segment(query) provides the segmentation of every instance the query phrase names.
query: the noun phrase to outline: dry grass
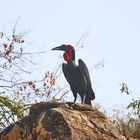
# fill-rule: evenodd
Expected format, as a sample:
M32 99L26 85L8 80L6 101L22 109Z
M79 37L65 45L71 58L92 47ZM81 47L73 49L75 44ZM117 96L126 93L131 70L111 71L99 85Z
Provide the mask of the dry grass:
M122 117L121 117L117 114L115 114L113 118L113 122L117 128L120 134L124 135L126 137L130 137L138 139L140 139L140 121L139 119L135 119L131 117L127 114L128 115L124 115L124 112Z

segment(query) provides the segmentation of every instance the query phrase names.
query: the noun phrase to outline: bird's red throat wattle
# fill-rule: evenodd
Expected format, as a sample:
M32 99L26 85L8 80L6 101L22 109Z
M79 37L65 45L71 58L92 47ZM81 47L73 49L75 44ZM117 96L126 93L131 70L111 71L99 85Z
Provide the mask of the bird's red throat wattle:
M70 45L65 46L68 48L68 51L63 54L63 56L64 60L68 62L68 61L72 60L72 51L73 47Z

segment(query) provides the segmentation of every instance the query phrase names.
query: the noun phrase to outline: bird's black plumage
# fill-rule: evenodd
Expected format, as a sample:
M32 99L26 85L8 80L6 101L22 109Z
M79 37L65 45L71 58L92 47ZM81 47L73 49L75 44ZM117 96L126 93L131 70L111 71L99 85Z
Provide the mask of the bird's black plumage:
M95 99L95 95L92 89L90 77L88 69L86 65L83 60L79 59L78 62L80 64L76 65L75 60L75 51L73 47L72 46L70 47L66 45L62 45L62 46L54 48L53 50L61 50L65 51L64 55L64 59L66 59L67 63L63 63L62 65L62 69L65 77L69 84L74 96L74 102L76 101L77 97L77 92L80 95L82 103L91 104L91 100Z
M78 92L81 97L82 104L83 103L91 104L91 100L95 99L95 96L91 86L91 83L89 73L87 67L84 62L80 59L79 60L79 65L76 65L75 62L71 61L66 64L67 63L63 63L62 66L63 72L65 77L70 85L72 91L74 96L74 101L75 103L77 96L77 94Z

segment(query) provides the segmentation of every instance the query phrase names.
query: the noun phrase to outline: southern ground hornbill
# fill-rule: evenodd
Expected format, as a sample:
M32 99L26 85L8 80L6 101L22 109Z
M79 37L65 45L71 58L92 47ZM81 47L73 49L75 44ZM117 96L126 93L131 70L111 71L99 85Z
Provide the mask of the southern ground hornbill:
M70 85L70 87L73 93L74 97L74 102L76 101L77 97L77 92L80 95L82 103L91 104L91 100L95 99L95 95L92 89L92 87L89 72L85 63L80 59L78 61L79 65L76 65L75 60L75 51L73 47L71 45L67 45L63 44L63 45L54 48L51 50L59 50L64 51L63 57L64 59L67 63L63 63L62 65L62 69L65 77Z

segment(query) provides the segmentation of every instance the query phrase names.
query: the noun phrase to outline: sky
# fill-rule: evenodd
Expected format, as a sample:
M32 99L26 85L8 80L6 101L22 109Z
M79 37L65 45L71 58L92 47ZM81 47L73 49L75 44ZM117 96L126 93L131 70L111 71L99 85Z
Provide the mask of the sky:
M49 50L54 47L63 44L70 44L74 46L76 51L76 62L80 58L84 60L89 69L92 82L92 86L96 94L96 99L94 102L99 104L108 112L113 109L121 109L126 107L132 98L139 99L140 89L139 85L140 81L140 66L139 62L140 58L140 7L140 0L119 0L115 1L111 0L62 0L21 0L23 1L15 0L0 0L1 5L0 8L0 30L6 32L13 29L14 23L19 19L17 30L22 31L29 31L26 37L28 44L25 48L26 51L32 52ZM48 51L44 56L36 56L36 60L42 67L36 73L36 77L40 77L41 73L46 70L53 69L56 65L57 58L63 53L57 52ZM121 94L120 91L120 84L124 82L127 84L131 91L131 95ZM81 43L83 47L79 48L76 44L85 33L89 33ZM105 66L95 70L95 65L104 61ZM62 84L67 82L63 76ZM73 99L69 100L73 102Z

